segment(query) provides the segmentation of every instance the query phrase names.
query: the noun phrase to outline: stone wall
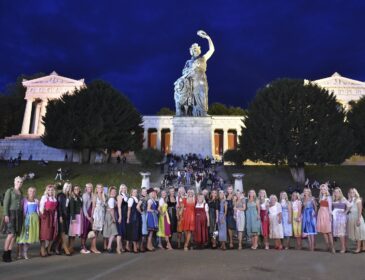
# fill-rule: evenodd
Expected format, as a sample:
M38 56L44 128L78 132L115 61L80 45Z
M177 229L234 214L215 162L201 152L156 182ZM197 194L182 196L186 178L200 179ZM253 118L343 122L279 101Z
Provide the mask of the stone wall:
M77 153L74 154L71 150L58 149L46 146L42 143L41 139L9 139L0 139L0 158L6 159L13 158L17 158L20 151L22 154L22 159L27 161L32 154L32 160L34 160L59 161L64 161L67 152L68 157L68 161L79 162L79 154Z

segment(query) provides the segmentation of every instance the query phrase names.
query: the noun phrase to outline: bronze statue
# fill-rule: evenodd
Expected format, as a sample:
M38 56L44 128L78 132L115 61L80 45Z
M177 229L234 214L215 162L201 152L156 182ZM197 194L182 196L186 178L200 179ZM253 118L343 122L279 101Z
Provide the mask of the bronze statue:
M209 46L208 52L201 56L201 49L199 45L195 43L190 47L190 53L192 58L186 62L185 66L182 72L183 75L174 83L175 89L174 95L176 108L176 116L206 116L208 109L208 86L206 74L207 62L214 52L214 46L211 39L206 32L201 30L196 33L201 37L208 40Z

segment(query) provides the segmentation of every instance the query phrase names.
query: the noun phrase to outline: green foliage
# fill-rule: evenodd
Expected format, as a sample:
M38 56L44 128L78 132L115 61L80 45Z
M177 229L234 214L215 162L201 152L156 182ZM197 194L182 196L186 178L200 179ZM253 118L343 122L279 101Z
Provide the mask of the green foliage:
M32 75L21 75L17 78L16 82L10 84L6 86L5 95L0 95L0 138L5 138L3 137L19 134L21 130L23 118L25 107L25 100L24 100L26 89L22 84L23 79L33 79L41 77L46 74L41 73L37 73Z
M240 166L244 163L243 162L245 159L241 151L237 150L228 150L224 152L223 158L225 162L233 162L236 166Z
M323 164L327 163L334 164L341 163L352 154L353 146L353 137L348 124L344 122L345 116L344 109L336 100L334 95L329 93L324 89L312 84L304 85L302 80L279 79L264 88L260 89L248 110L240 140L240 150L244 152L248 158L254 161L260 160L268 163L277 164L287 163L289 166L298 167L302 166L306 163Z
M124 152L137 150L142 147L143 137L142 118L140 114L132 104L125 96L108 84L102 81L94 81L86 87L78 90L73 94L65 94L60 99L52 100L48 103L46 115L42 118L45 125L45 133L42 138L44 144L57 148L70 148L80 150L84 149L95 150L120 150Z
M365 155L365 97L362 97L361 99L356 102L351 102L351 109L348 113L347 116L349 124L353 132L355 140L355 153L362 155Z
M245 110L240 107L234 107L232 106L228 107L225 105L221 103L213 103L209 106L208 113L210 115L216 115L243 116L245 115Z
M171 116L175 115L175 112L169 108L167 107L162 107L157 113L158 116Z
M142 166L154 166L156 163L161 162L164 157L164 156L163 152L160 151L155 149L149 148L147 149L143 149L136 152L136 156L139 161L141 162Z

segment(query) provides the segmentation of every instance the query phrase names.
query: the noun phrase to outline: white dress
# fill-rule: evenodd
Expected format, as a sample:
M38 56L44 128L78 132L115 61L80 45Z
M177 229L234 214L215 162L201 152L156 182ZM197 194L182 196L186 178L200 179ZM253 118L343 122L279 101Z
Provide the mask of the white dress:
M103 202L97 195L96 199L96 203L93 215L93 230L98 231L102 231L103 229L104 222L105 216L105 202Z
M236 226L238 232L243 232L245 229L245 211L239 210L237 209L235 214ZM243 207L245 204L245 200L244 198L237 201L236 208L243 208Z
M270 207L269 210L270 227L269 234L269 238L272 239L281 239L284 237L283 232L283 227L281 223L279 224L278 220L278 216L281 212L282 214L282 208L280 204L281 203L276 202L276 204Z

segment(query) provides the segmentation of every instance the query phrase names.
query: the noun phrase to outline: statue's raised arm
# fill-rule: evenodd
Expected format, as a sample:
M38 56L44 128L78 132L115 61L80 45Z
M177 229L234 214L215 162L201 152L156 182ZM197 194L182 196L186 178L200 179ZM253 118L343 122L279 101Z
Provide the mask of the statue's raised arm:
M197 33L197 35L208 40L209 48L209 50L203 55L206 61L207 60L214 54L215 48L212 40L208 34L204 31L203 30L199 30Z

